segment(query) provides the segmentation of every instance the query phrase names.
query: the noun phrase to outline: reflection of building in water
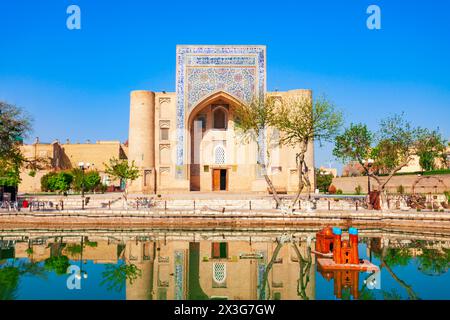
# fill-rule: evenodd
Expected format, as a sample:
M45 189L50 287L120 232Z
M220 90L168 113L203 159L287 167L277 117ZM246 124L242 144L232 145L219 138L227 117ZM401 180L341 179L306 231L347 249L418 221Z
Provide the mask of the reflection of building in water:
M334 288L334 294L337 299L342 299L344 290L347 289L349 290L351 295L355 299L359 299L359 275L360 271L356 270L341 270L327 271L321 270L320 265L318 265L318 270L327 281L333 280Z
M277 243L267 243L261 242L251 243L247 241L201 241L195 242L175 241L161 242L156 242L134 243L128 242L126 251L128 263L133 263L142 270L142 278L132 283L127 282L127 299L147 299L151 298L160 300L197 299L271 299L315 299L315 264L306 269L307 263L300 260L291 242L287 243L277 250ZM304 289L299 294L298 287L300 275L300 262L303 267L303 284ZM304 242L299 249L302 258L306 260L308 255ZM272 259L271 267L266 276L264 271ZM273 259L273 254L278 251L277 256ZM144 257L147 249L148 256ZM314 264L314 257L310 260Z
M154 270L155 246L155 242L139 242L129 241L125 248L125 260L127 264L135 264L140 271L141 276L131 283L127 280L126 289L126 298L130 300L146 300L152 298L153 280Z
M308 269L308 255L306 243L297 239L311 238L317 230L297 231L293 233L301 259L289 238L281 245L274 241L278 234L279 230L253 231L192 231L140 230L117 231L110 237L110 230L97 230L84 233L83 260L88 260L98 264L117 263L135 264L140 270L141 276L131 283L126 281L126 299L157 299L162 300L181 299L315 299L315 255L311 256L312 264ZM71 261L80 260L81 235L70 230L41 232L37 236L35 231L5 231L1 233L0 250L0 259L17 258L30 258L35 262L45 261L61 248L61 254L68 256ZM367 256L379 258L383 250L400 248L412 256L421 255L423 249L435 249L439 251L450 247L449 236L444 234L421 233L404 235L397 231L381 233L365 229L365 236L359 239L367 243L368 251ZM334 282L336 297L342 293L346 297L346 286L355 298L358 294L362 297L363 292L352 292L363 282L352 275L342 273L338 275L322 273L324 277ZM304 290L299 282L301 270ZM393 272L387 266L383 266L383 271ZM266 268L270 269L266 278L264 272ZM313 241L311 248L316 247ZM398 277L393 273L394 280ZM309 276L309 282L305 279Z
M90 260L97 264L109 264L107 263L115 264L118 262L117 249L117 244L111 243L107 241L100 241L96 242L92 242L91 245L83 245L83 260L85 261ZM57 244L59 242L47 241L35 244L31 244L27 242L16 242L15 247L15 258L30 258L32 261L37 262L43 261L51 256L51 250L53 245ZM79 250L70 251L72 247L79 246L81 250L80 241L73 243L69 243L63 242L62 255L66 255L71 260L79 260L81 256ZM31 247L32 252L28 251Z

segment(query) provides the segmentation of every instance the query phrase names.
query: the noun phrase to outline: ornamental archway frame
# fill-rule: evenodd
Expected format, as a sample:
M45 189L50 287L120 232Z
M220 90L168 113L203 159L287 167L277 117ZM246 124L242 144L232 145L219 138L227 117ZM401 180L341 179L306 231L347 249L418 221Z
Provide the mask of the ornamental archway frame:
M266 91L266 46L212 45L179 45L177 49L177 76L176 83L177 105L176 119L177 131L176 164L175 179L186 179L186 168L189 158L187 133L186 127L189 123L189 117L198 102L218 91L227 92L243 101L249 100L255 96L263 96Z
M425 180L437 180L444 188L445 191L447 189L447 185L445 184L444 180L438 177L434 176L422 176L418 178L417 178L413 184L412 187L412 193L415 194L416 194L416 188L419 183Z

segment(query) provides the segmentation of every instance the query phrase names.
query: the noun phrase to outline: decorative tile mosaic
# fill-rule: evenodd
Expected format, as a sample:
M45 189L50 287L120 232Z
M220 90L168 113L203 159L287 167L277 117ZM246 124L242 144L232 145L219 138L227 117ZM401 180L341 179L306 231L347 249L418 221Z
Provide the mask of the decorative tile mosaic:
M184 178L184 166L185 122L186 116L199 102L218 91L223 91L242 101L247 101L256 95L264 95L266 90L266 46L200 46L184 45L177 47L177 67L176 82L177 104L177 163L176 178Z
M184 298L184 252L182 251L175 251L175 270L174 274L175 288L175 296L174 300L183 300Z
M256 79L256 69L253 67L246 67L244 68L187 68L186 76L188 81L186 93L187 99L187 110L189 111L204 99L215 92L222 91L226 92L242 101L250 101L257 92L255 77Z
M257 295L260 300L265 300L266 298L266 283L264 283L264 275L266 270L267 264L267 252L265 251L257 251L257 254L261 255L262 257L263 258L258 260L257 271Z

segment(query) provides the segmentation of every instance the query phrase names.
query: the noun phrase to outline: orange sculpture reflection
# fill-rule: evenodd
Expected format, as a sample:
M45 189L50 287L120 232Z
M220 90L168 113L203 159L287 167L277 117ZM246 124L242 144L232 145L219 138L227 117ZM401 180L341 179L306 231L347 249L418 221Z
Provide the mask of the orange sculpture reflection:
M348 240L342 240L342 232L340 228L334 228L328 227L323 229L316 234L316 248L315 253L321 258L317 258L318 270L326 280L334 279L334 293L337 298L342 298L342 293L344 289L349 289L354 299L359 299L359 272L364 271L379 271L378 267L367 260L359 259L358 246L358 230L350 227Z

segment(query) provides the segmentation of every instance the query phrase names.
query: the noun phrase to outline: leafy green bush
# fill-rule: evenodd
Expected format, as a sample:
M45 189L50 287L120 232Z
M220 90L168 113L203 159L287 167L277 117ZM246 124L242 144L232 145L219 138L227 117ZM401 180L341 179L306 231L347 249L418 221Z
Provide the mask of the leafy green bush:
M343 191L340 189L339 188L336 192L336 194L341 195L343 194Z
M46 192L51 191L50 188L50 180L58 173L54 172L50 172L42 176L40 181L41 183L41 191Z
M435 154L432 153L434 152L422 152L419 156L419 163L421 167L424 171L432 171L435 167L434 162L435 164Z
M100 174L96 171L88 171L83 174L82 170L78 168L74 168L71 173L73 176L72 188L76 191L81 191L84 184L84 190L87 191L94 191L100 185L101 181Z
M99 186L101 183L101 179L99 173L96 171L90 171L86 173L85 178L85 188L90 191L94 191L98 185Z
M63 192L69 190L73 179L73 177L70 173L66 172L49 172L41 178L41 190L45 192L51 191L52 192L56 191Z
M356 196L357 195L361 195L362 193L362 188L359 184L355 189Z
M48 184L50 192L51 191L55 191L62 192L67 191L70 189L73 178L73 177L70 173L66 172L60 172L55 175L49 178Z

